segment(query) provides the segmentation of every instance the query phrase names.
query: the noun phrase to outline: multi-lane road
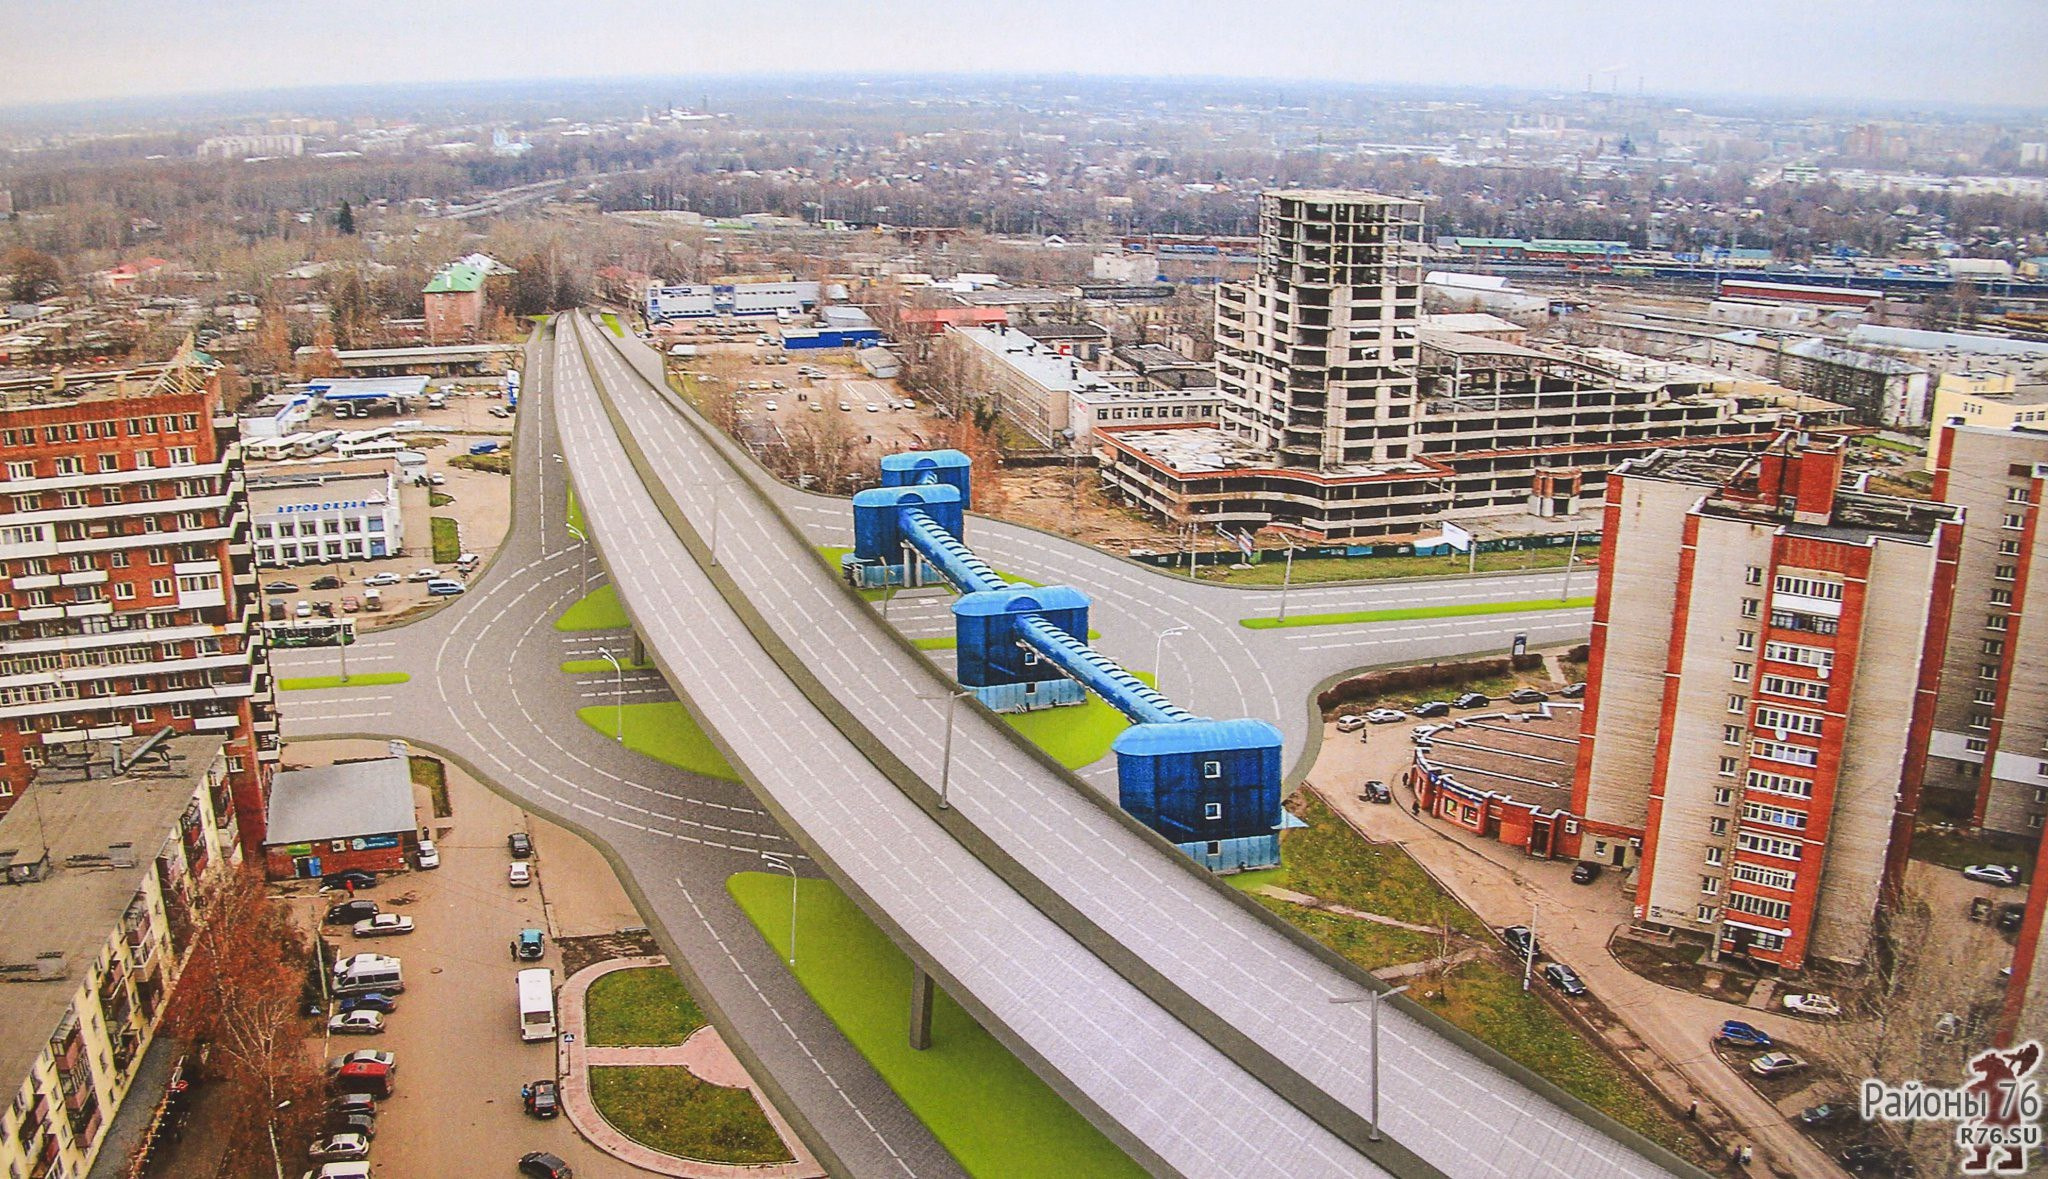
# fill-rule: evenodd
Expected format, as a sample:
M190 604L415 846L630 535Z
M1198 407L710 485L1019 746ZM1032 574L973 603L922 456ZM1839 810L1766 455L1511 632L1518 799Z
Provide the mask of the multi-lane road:
M351 666L412 671L411 683L331 696L305 715L288 699L287 733L386 732L443 747L516 796L579 823L613 850L718 1013L824 1156L849 1173L951 1174L953 1165L791 983L726 899L719 881L770 851L793 851L786 829L997 1034L1145 1163L1181 1173L1373 1174L1380 1166L1457 1175L1649 1175L1662 1169L1500 1068L1406 1013L1389 1011L1381 1067L1388 1148L1365 1145L1364 1034L1358 981L1190 871L975 710L962 708L952 771L955 812L936 813L927 787L939 775L945 682L831 579L809 548L848 534L847 503L779 488L680 413L659 381L659 358L632 343L567 325L530 359L529 402L521 417L517 525L500 557L453 610L358 645ZM1072 583L1094 596L1102 649L1142 668L1174 625L1161 669L1169 694L1199 713L1270 717L1299 750L1310 728L1305 691L1325 676L1361 665L1502 648L1515 631L1541 642L1584 634L1585 612L1252 632L1235 621L1277 608L1277 595L1186 583L1038 532L976 519L969 540L998 567L1035 580ZM565 644L546 622L581 591L580 553L558 523L563 477L571 472L609 569L662 670L746 771L753 792L626 756L569 717L583 688L556 669ZM1559 574L1452 582L1294 590L1289 612L1559 595ZM1463 1134L1476 1117L1496 1132Z

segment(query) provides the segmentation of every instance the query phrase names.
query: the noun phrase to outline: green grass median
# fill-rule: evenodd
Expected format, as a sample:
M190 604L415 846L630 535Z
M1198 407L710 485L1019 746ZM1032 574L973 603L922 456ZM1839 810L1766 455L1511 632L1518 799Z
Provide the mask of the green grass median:
M282 678L278 682L279 689L283 691L315 690L348 687L352 688L396 684L409 681L411 675L401 672L352 673L345 681L340 675Z
M452 565L458 560L462 552L458 521L450 517L430 517L432 553L432 560L439 565Z
M1069 769L1078 769L1094 763L1109 754L1111 743L1131 724L1123 714L1090 692L1084 704L1002 714L1004 720L1027 739ZM1131 672L1135 677L1149 686L1156 686L1156 678L1149 672Z
M613 586L605 585L571 605L553 624L558 631L568 632L627 628L630 624Z
M1440 606L1408 607L1355 612L1293 615L1283 620L1273 617L1240 618L1239 625L1249 629L1269 629L1483 616L1587 608L1594 605L1593 597L1573 597L1565 599L1544 599L1495 602L1460 603Z
M667 966L622 969L600 976L587 990L585 1033L589 1044L596 1046L678 1046L707 1022L680 979Z
M910 962L831 882L808 878L799 881L796 978L819 1006L967 1172L978 1179L1141 1175L1143 1171L941 991L934 1003L931 1047L916 1051L908 1045ZM784 875L749 872L728 879L729 892L782 960L789 957L791 884Z
M625 329L615 313L609 311L601 313L601 318L610 331L617 337L623 338L626 334Z
M577 717L587 725L609 738L622 731L625 747L690 772L735 781L738 775L680 702L670 701L624 704L623 707L603 703L577 709Z
M717 1086L699 1079L682 1066L602 1066L589 1069L591 1099L605 1120L625 1136L661 1152L702 1162L752 1166L791 1161L791 1154L749 1090Z

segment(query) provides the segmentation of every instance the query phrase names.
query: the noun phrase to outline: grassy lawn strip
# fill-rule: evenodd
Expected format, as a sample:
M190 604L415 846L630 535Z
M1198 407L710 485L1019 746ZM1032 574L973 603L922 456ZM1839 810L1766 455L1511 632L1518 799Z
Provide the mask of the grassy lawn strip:
M432 560L439 565L453 564L462 553L458 522L453 518L436 516L430 518L432 541Z
M615 313L607 311L600 314L602 319L614 336L624 338L626 331Z
M455 502L455 497L439 491L430 491L428 499L430 508L439 508Z
M957 636L941 636L940 637L920 638L912 640L914 647L925 650L953 650L957 648ZM1100 631L1091 628L1087 634L1090 641L1100 638Z
M1295 796L1291 809L1309 826L1286 831L1282 837L1282 867L1235 874L1224 879L1243 890L1271 884L1329 902L1415 924L1436 926L1447 920L1454 931L1484 936L1488 930L1476 915L1440 888L1399 845L1368 843L1347 826L1315 795L1305 791Z
M613 585L605 585L570 606L553 624L558 631L577 631L623 629L630 625Z
M726 1088L701 1081L681 1066L609 1066L589 1069L592 1100L606 1120L629 1138L665 1153L705 1162L752 1165L791 1161L791 1156L749 1090Z
M1275 898L1261 896L1254 898L1287 921L1367 971L1435 958L1441 949L1438 940L1428 935L1344 916L1320 912ZM1464 948L1462 942L1453 942L1453 951Z
M737 780L738 775L678 701L625 704L622 709L613 705L594 705L578 709L577 716L590 727L609 738L619 731L622 721L625 747L690 772L728 780Z
M410 678L409 673L397 672L375 672L371 673L353 673L345 681L338 675L286 678L279 679L279 690L288 691L313 690L346 687L359 687L385 685L407 682Z
M1092 764L1109 753L1111 742L1130 725L1121 713L1090 692L1084 704L1042 709L1021 713L1003 714L1003 719L1026 738L1069 769L1077 769ZM1149 686L1157 682L1151 673L1131 672Z
M1342 613L1293 615L1283 621L1272 617L1243 618L1238 625L1251 629L1265 629L1493 615L1591 607L1595 603L1593 597L1574 597L1567 599L1546 599L1500 602L1478 602L1426 607L1412 607Z
M452 807L448 793L444 763L437 758L412 754L409 758L410 777L415 785L425 786L429 791L434 818L444 818L452 816Z
M1479 572L1501 572L1563 568L1570 552L1569 544L1547 548L1480 553L1474 565L1465 554L1399 557L1299 558L1293 563L1292 584L1416 577L1444 577L1465 575L1469 569ZM1199 581L1240 586L1281 585L1286 578L1284 553L1263 550L1260 562L1242 570L1228 566L1201 566ZM1582 536L1579 549L1581 560L1600 551L1594 542ZM1185 563L1163 570L1185 578Z
M707 1022L679 978L668 967L642 967L605 973L587 991L586 1033L588 1044L600 1046L678 1046Z
M908 1045L910 965L906 957L830 882L806 877L799 885L796 977L809 994L969 1174L986 1179L994 1176L1055 1179L1142 1175L1138 1167L941 992L934 1003L932 1047L919 1052ZM791 883L784 875L749 872L728 879L728 890L779 956L788 959Z
M560 665L560 671L573 674L614 671L611 662L601 659L582 659L566 661ZM654 665L649 661L620 660L622 670L630 671L651 669Z
M453 456L448 461L450 466L490 473L509 475L511 471L511 459L508 449L501 448L497 451L481 455L465 454Z

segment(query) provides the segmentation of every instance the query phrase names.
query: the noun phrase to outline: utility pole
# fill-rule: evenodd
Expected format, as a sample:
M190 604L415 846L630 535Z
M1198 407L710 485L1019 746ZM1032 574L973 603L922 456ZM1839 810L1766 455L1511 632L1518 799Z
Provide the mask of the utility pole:
M773 867L789 873L791 880L791 917L788 965L793 969L796 963L798 876L793 864L786 856L780 853L762 851L758 853L762 861Z
M1580 538L1580 529L1575 527L1572 534L1572 538L1559 601L1569 600L1571 580L1576 561L1576 553Z
M1283 578L1279 602L1278 620L1284 622L1286 618L1287 595L1291 584L1291 573L1295 552L1295 546L1290 542L1287 548Z
M1525 993L1530 990L1536 946L1537 905L1532 901L1532 911L1524 955L1524 974L1522 982L1522 989Z

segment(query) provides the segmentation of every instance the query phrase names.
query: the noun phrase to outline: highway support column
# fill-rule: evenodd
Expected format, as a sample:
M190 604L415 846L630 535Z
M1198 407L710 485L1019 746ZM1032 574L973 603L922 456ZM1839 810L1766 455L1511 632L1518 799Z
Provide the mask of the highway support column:
M932 1012L935 987L932 977L914 962L910 993L909 1045L915 1050L924 1050L930 1048Z

